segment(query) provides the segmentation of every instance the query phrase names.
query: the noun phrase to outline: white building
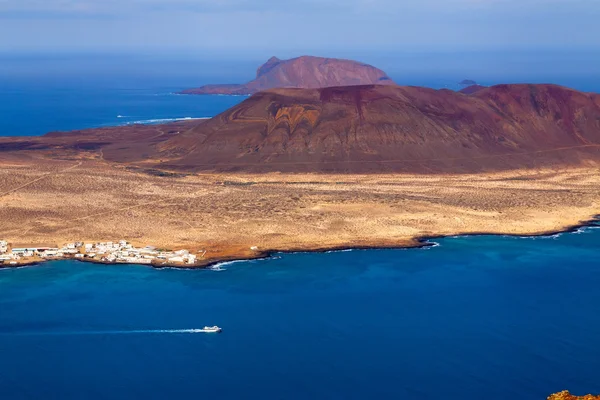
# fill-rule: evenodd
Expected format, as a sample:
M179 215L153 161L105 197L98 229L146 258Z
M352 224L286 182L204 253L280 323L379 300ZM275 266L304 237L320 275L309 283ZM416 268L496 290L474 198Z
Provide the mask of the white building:
M59 256L59 252L58 249L49 249L39 253L40 257L46 258L51 257L57 257Z

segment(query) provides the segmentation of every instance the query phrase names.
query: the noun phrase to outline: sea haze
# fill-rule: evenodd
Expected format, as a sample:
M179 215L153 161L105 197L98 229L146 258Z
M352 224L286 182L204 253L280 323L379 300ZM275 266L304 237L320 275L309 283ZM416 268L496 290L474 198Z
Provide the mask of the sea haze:
M596 314L600 303L600 229L590 229L548 238L523 238L486 236L439 239L440 246L426 249L353 251L324 254L289 254L266 260L222 265L221 272L202 270L163 270L134 266L103 266L64 261L34 267L0 270L0 398L29 399L202 398L362 399L366 398L536 400L566 388L575 393L600 392L598 373L600 369L600 321ZM181 333L176 330L196 328L217 324L225 330L219 335Z

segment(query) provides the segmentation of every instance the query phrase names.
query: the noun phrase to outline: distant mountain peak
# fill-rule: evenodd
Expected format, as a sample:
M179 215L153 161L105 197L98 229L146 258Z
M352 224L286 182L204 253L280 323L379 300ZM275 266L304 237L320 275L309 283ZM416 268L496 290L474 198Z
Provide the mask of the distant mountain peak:
M282 62L282 60L275 56L273 56L264 64L259 67L257 71L257 79L266 74Z
M260 91L277 88L304 88L311 89L340 86L351 86L375 84L382 85L390 85L395 84L385 72L370 65L350 60L309 56L304 55L293 59L282 60L277 57L272 57L257 69L256 79L245 84L208 85L195 89L184 90L182 94L229 94L244 95L253 94Z

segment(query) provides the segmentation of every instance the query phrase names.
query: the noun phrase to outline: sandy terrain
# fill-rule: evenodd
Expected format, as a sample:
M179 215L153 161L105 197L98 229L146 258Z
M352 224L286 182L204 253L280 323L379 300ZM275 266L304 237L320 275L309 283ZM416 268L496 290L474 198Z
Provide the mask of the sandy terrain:
M76 240L99 241L126 239L137 245L151 245L172 249L207 250L205 260L254 257L261 255L249 247L256 246L261 250L311 250L343 247L404 246L417 244L415 239L423 236L481 232L519 234L533 234L564 229L590 219L600 212L600 174L597 169L533 170L476 175L400 175L246 174L208 174L161 177L99 161L5 160L0 160L0 238L15 243L64 243Z

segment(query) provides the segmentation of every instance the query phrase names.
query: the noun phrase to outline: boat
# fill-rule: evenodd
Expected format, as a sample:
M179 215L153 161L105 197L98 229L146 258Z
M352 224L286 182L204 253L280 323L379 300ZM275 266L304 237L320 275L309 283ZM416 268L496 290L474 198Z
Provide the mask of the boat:
M208 327L210 326L205 326L204 328L200 330L201 332L208 333L221 333L222 331L222 329L220 327L216 326Z

